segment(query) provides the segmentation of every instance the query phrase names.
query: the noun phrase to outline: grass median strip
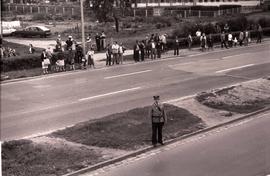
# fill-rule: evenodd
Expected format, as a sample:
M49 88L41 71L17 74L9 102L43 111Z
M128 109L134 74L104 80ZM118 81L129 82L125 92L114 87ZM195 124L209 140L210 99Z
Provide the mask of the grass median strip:
M42 175L60 175L81 169L106 160L111 159L144 147L151 145L151 124L148 115L149 106L148 107L137 108L124 112L110 115L100 119L84 122L68 128L54 132L48 135L27 139L29 140L19 140L6 142L2 145L3 167L3 175L37 176ZM167 104L165 106L168 116L168 122L164 128L164 139L172 139L182 135L196 131L205 127L201 119L182 108Z

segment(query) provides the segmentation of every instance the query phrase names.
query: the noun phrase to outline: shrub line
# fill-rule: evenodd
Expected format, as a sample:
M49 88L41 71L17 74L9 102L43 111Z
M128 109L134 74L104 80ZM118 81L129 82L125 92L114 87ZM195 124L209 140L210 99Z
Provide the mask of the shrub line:
M153 149L157 149L155 148L157 147L149 146L142 149L138 150L137 150L126 155L121 156L114 159L113 159L99 163L89 167L70 173L61 176L79 176L79 174L83 174L87 172L93 171L112 164L125 160L129 158L134 157L141 154L149 151ZM242 121L242 120L254 117L254 116L259 114L270 110L270 107L267 107L260 110L253 112L249 113L238 118L230 121L226 122L207 128L188 134L178 137L174 139L169 139L171 140L164 141L165 146L166 145L180 141L194 136L199 134L208 132L212 130L232 124L236 122Z

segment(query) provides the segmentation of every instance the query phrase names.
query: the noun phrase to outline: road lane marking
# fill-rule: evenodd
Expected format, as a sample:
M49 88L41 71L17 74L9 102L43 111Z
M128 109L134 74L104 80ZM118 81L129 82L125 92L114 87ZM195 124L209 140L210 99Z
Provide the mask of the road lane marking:
M149 72L153 71L151 70L146 70L142 71L134 72L130 73L117 75L114 76L104 77L104 79L110 79L115 78L128 76L138 74Z
M197 95L195 94L191 95L190 95L178 98L174 99L168 100L162 103L172 103L182 100L184 100L195 97Z
M241 53L243 54L232 55L223 57L222 59L227 59L241 56L245 55L249 55L251 53Z
M254 64L249 64L247 65L236 67L231 68L217 71L214 73L221 73L233 70L241 69L244 68L254 66Z
M189 62L176 64L168 65L170 67L183 66L187 65L194 64L197 62L195 61L193 62Z
M108 93L104 94L102 94L90 97L84 98L79 99L78 101L85 101L89 100L103 97L111 95L113 95L126 92L133 91L141 89L141 87L133 87L135 88L126 89L118 91Z

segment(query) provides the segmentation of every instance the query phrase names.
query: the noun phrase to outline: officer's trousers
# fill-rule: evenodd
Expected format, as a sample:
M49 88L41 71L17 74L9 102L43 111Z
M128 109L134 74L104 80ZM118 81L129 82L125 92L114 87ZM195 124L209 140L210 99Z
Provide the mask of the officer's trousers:
M161 144L163 143L162 138L162 130L164 123L165 122L161 122L157 123L152 123L152 143L153 145L157 144L157 142Z

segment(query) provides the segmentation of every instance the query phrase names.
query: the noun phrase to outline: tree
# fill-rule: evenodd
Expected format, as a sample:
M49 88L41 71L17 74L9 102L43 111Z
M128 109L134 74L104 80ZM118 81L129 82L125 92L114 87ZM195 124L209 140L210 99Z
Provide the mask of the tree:
M90 6L90 2L92 5L92 9L97 18L100 22L106 22L112 19L114 19L117 33L119 29L119 20L121 15L123 15L125 10L129 10L131 8L131 4L130 0L86 0L85 4L88 6ZM114 3L116 3L116 6L114 6Z

